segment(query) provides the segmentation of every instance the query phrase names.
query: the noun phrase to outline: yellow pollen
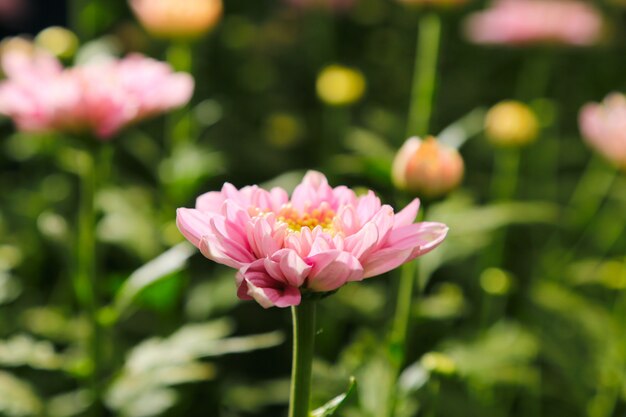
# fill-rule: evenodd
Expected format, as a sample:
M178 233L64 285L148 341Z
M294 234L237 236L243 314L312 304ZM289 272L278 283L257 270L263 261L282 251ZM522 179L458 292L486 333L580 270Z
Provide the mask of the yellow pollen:
M296 210L290 205L286 205L281 209L277 215L277 220L285 223L290 230L296 232L300 232L303 227L309 227L311 230L320 225L324 231L334 233L333 221L336 213L331 209L324 205L306 212L300 212Z

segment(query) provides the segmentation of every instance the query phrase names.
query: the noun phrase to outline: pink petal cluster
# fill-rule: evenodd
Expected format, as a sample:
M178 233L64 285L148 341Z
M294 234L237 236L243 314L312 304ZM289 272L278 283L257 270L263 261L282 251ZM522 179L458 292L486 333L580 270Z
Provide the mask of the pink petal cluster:
M577 46L586 46L596 44L601 38L603 26L603 20L600 14L590 3L573 0L498 0L491 8L471 15L466 21L465 27L467 36L472 42L486 44L520 45L548 43L553 43Z
M626 96L619 93L612 93L606 97L602 103L590 103L586 105L580 110L579 121L581 131L588 144L603 156L617 165L622 169L626 169Z
M237 269L238 296L243 299L254 299L265 308L273 306L284 307L300 304L302 292L328 292L336 290L348 282L360 280L382 274L432 250L444 240L448 229L444 224L431 222L415 223L420 201L416 199L396 215L391 206L382 204L372 191L361 197L345 186L331 187L323 174L311 170L296 188L290 198L285 190L276 187L268 191L256 186L247 186L240 190L226 183L220 192L208 192L198 198L195 209L181 208L177 210L177 225L182 234L211 260Z
M33 54L16 51L12 51L2 56L2 68L8 78L0 83L0 113L12 118L19 130L30 132L45 132L54 131L72 133L92 133L103 139L109 138L127 125L183 105L188 102L193 92L194 82L190 75L182 73L173 73L169 65L137 54L118 60L99 61L65 70L57 59L39 50Z

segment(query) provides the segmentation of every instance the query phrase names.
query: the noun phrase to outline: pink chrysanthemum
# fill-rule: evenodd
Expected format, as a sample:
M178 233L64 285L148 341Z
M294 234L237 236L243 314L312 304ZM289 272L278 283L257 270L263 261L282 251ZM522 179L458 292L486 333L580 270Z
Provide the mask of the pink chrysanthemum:
M472 42L484 44L520 45L544 43L554 43L578 46L586 46L595 44L600 40L603 26L603 20L599 12L589 3L573 0L498 0L491 8L484 11L475 13L466 20L466 34Z
M444 224L429 222L414 223L419 207L419 200L415 200L396 215L391 206L382 204L372 191L363 196L358 196L346 186L330 187L324 175L311 170L296 188L290 198L285 190L277 188L267 191L256 186L249 186L239 190L227 183L220 192L210 192L198 197L195 209L181 208L177 210L177 224L183 235L211 260L237 269L238 296L243 299L254 299L265 308L273 306L284 307L300 304L302 292L328 292L336 290L348 282L360 280L382 274L432 250L444 240L448 229Z
M622 169L626 169L626 96L619 93L612 93L606 97L602 103L590 103L584 106L581 110L579 120L580 128L583 135L589 145L603 156L617 165Z
M137 54L131 55L124 59L101 61L68 69L64 69L57 59L39 50L32 55L15 51L3 55L2 68L8 79L0 83L0 113L12 118L19 130L30 132L43 132L54 131L70 133L92 133L103 139L109 138L127 125L183 105L191 98L194 84L191 76L183 73L173 73L169 65Z

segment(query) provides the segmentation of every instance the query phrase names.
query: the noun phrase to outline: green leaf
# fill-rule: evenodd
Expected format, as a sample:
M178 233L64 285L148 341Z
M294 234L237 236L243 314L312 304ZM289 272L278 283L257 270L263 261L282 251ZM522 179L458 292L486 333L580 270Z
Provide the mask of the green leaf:
M275 346L284 340L284 336L278 332L248 336L226 338L234 330L230 321L224 319L210 322L186 325L167 338L153 337L139 344L128 354L124 367L107 391L105 400L108 407L126 416L139 417L157 415L174 405L177 400L177 393L169 388L177 385L213 379L216 372L215 367L209 363L199 361L203 358L233 353L238 353Z
M38 341L27 335L17 335L7 340L0 340L0 365L8 367L13 367L28 366L37 369L53 370L62 368L63 362L63 357L56 352L53 344L47 341Z
M461 147L468 139L479 134L483 129L486 112L486 108L476 108L469 113L446 128L438 135L438 139L440 142L457 149Z
M113 307L119 317L123 316L134 301L142 291L174 273L182 270L188 260L195 252L194 247L186 242L175 246L141 267L132 274L117 293Z
M31 387L25 382L6 372L0 371L0 415L11 417L20 417L37 416L41 415L43 408L42 402Z
M344 403L352 394L356 388L356 379L351 376L348 388L346 392L337 396L322 406L311 412L311 417L328 417L333 415Z

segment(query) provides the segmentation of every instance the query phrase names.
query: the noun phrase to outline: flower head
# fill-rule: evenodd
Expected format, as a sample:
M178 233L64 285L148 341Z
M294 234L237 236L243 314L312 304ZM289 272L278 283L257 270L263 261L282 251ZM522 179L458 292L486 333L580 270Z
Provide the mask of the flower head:
M187 74L173 73L168 65L136 54L120 60L99 61L65 70L56 59L45 53L38 51L31 55L20 52L10 52L3 56L2 65L8 79L0 83L0 113L9 116L20 130L30 132L59 131L69 133L92 133L103 139L110 137L129 124L153 116L184 104L189 100L193 91L193 79Z
M599 12L590 3L574 0L497 0L491 8L471 15L466 22L466 34L472 42L483 44L519 45L551 43L578 46L586 46L596 44L601 38L603 26L603 21Z
M223 9L222 0L130 0L130 5L138 19L148 32L155 36L163 38L196 38L202 36L216 25L222 14Z
M299 304L303 292L328 292L336 290L348 282L360 280L382 274L434 249L446 236L447 228L444 224L428 222L414 223L420 203L416 199L396 215L391 206L383 205L373 192L360 196L344 186L332 188L321 173L310 171L296 188L290 198L284 189L274 188L268 191L255 186L245 187L239 190L227 183L220 192L208 192L198 198L195 209L181 208L177 210L177 224L183 235L211 260L237 269L238 296L243 299L254 299L265 308L272 306L285 307Z
M457 150L440 143L434 137L429 137L423 140L415 137L407 140L398 152L394 160L392 170L392 177L395 187L429 197L439 197L446 194L454 189L460 184L463 177L464 169L463 160Z
M530 107L523 103L517 101L509 100L498 103L488 111L485 120L485 133L489 140L495 145L507 147L524 146L536 140L539 130L539 122L536 115Z
M626 96L619 93L612 93L606 97L602 103L590 103L586 105L580 110L579 121L581 131L588 144L607 159L611 161L622 169L626 170Z

